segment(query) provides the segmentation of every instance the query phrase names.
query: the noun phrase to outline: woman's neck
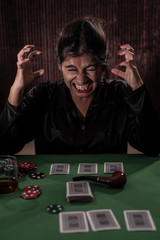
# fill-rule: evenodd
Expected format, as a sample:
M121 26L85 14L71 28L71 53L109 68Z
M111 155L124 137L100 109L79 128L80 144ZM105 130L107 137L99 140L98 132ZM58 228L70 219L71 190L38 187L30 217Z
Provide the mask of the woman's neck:
M78 98L77 96L73 96L72 94L72 99L76 107L77 112L79 117L82 119L84 119L86 115L88 110L93 97L94 96L90 96L86 98Z

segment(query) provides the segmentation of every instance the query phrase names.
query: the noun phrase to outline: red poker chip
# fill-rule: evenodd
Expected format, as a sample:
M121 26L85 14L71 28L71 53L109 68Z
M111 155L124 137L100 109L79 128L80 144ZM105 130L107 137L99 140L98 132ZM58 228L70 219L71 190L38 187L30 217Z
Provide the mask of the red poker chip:
M34 190L38 192L38 196L39 195L43 192L38 188L32 187L34 188L27 189L30 190ZM23 191L24 192L27 190Z
M31 168L36 166L34 163L30 162L23 162L25 163L20 163L20 166L23 168Z
M13 164L14 160L11 158L5 158L4 160L8 161L10 164Z
M22 191L24 191L35 188L36 189L40 189L38 190L42 191L42 187L41 187L37 185L32 185L24 187Z
M21 196L25 199L34 199L38 197L39 196L39 192L37 190L33 189L29 189L24 191L21 193Z
M46 174L41 172L37 172L29 174L29 177L32 179L41 179L46 177Z
M18 179L24 178L26 175L25 173L18 173Z
M23 162L25 163L20 163L20 167L24 169L29 170L35 168L36 168L36 164L35 164L31 162Z

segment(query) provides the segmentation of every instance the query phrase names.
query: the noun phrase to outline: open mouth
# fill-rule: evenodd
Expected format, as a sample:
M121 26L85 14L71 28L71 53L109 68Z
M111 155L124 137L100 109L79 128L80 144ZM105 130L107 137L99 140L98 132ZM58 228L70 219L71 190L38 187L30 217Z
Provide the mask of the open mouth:
M85 84L81 85L78 85L74 83L73 82L73 86L76 91L76 92L81 93L86 93L90 91L92 89L93 83Z

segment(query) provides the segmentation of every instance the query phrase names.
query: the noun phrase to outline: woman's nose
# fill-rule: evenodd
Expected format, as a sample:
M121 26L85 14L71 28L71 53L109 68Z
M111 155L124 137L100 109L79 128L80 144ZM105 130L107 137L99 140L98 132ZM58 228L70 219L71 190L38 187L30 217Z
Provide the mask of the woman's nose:
M86 78L86 77L84 73L80 73L78 74L77 75L76 80L78 81L76 82L82 85L84 82L85 84Z

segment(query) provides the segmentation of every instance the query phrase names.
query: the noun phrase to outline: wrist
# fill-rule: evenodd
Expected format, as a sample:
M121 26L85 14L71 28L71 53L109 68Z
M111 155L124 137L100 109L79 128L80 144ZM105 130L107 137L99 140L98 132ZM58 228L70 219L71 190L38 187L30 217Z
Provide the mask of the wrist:
M23 98L24 92L24 87L15 85L14 83L11 87L10 92L8 98L9 103L15 107L18 107L21 103Z
M20 83L18 83L15 81L12 86L11 85L10 91L15 93L16 94L23 94L25 89L24 85Z
M139 88L144 85L143 81L142 80L140 81L133 87L132 88L133 91Z

